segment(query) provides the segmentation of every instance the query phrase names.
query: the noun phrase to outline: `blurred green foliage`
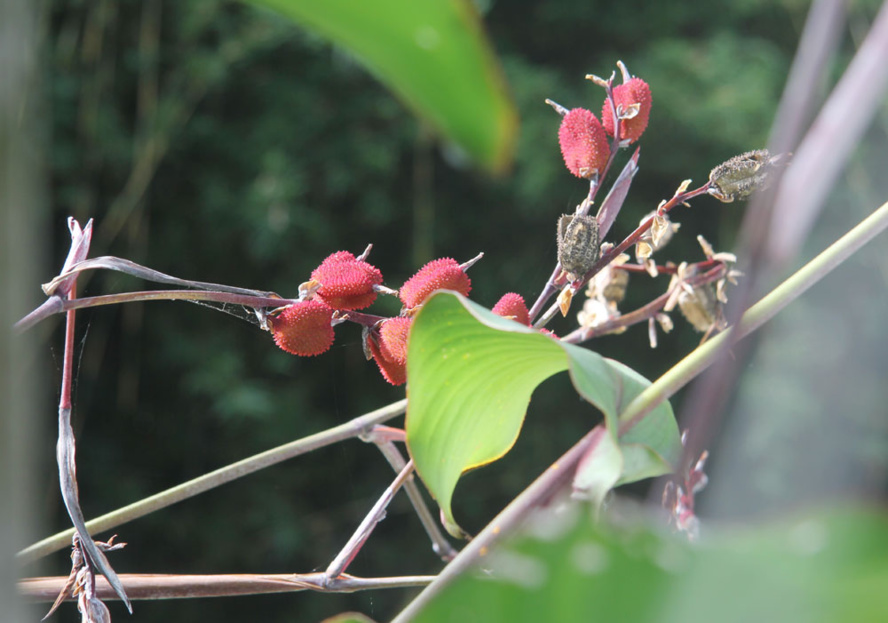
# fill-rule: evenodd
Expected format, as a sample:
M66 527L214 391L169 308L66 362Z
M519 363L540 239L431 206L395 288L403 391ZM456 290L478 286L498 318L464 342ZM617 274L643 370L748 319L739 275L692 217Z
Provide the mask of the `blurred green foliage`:
M599 110L604 96L583 75L608 75L619 58L653 87L653 113L642 146L641 169L613 235L623 236L686 177L702 183L711 167L735 153L763 146L808 6L800 0L618 3L574 0L479 3L519 112L521 127L512 174L492 180L431 140L429 131L364 70L353 57L271 13L222 1L52 0L45 10L46 140L52 211L46 220L60 267L67 248L65 216L98 221L92 255L115 254L181 277L267 289L289 296L327 254L375 245L370 258L394 288L434 255L466 260L483 250L486 258L472 269L473 300L490 307L507 290L534 299L555 262L555 218L581 202L587 187L564 170L555 137L559 119L542 99ZM88 518L277 444L329 427L403 396L364 361L357 327L339 326L334 350L318 358L299 359L278 350L239 309L228 315L179 302L97 309L80 315L75 417L82 502ZM197 573L298 572L324 569L393 475L375 449L353 441L280 465L120 528L120 539L132 544L111 560L119 572ZM457 510L467 530L475 531L588 428L588 413L565 378L555 378L536 391L522 437L505 460L467 476L457 491ZM409 597L403 591L334 596L309 594L136 604L136 620L316 620L350 608L386 620ZM434 573L441 567L405 500L399 498L349 571L363 576ZM651 352L643 327L600 340L595 349L654 379L697 343L699 336L678 320L676 330ZM701 199L678 217L684 228L663 259L701 258L694 235L701 232L720 249L731 248L743 207ZM55 481L54 436L49 415L42 444L44 509L51 531L68 526ZM115 273L82 280L82 295L142 287ZM626 309L642 304L666 287L638 278L630 286ZM59 552L38 572L67 574L68 558ZM852 28L866 22L875 3L856 3ZM45 349L60 357L60 322ZM379 313L397 313L398 303L380 301ZM47 393L58 386L58 373L44 379ZM573 322L572 317L553 326L559 334ZM57 620L76 620L71 606ZM783 482L782 502L794 500Z
M851 618L861 622L882 622L888 605L882 586L888 573L883 552L888 542L888 525L883 514L861 511L819 512L813 516L791 517L775 525L756 525L754 529L715 531L694 548L685 540L638 522L620 518L620 525L594 524L590 510L581 507L573 512L540 513L531 520L527 532L491 554L480 570L462 575L414 619L423 623L507 621L518 623L550 620L564 623L597 620L632 622L657 621L672 623L771 621L830 622Z

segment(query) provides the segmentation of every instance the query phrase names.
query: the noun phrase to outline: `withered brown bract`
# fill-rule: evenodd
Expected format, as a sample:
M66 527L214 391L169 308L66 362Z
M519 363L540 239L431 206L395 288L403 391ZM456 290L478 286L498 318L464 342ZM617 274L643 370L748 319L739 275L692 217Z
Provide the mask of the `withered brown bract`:
M586 215L579 216L569 215L563 215L559 218L557 239L558 245L558 259L565 271L578 278L590 270L599 257L599 230L597 220L593 217Z

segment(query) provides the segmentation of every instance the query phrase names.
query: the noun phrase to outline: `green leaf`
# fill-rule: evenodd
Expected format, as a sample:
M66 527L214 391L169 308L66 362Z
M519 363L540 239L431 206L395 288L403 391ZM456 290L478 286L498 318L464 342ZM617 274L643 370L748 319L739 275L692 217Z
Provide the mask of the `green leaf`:
M650 383L628 368L588 350L553 339L533 329L498 316L455 293L439 292L428 300L413 322L408 347L408 407L406 423L407 443L417 470L444 513L445 524L452 533L459 533L451 508L452 495L461 473L499 459L512 447L521 429L532 392L545 378L568 369L574 386L583 397L602 411L611 440L616 440L621 410ZM591 472L578 474L581 483L594 483L595 497L601 496L604 483L627 482L668 472L680 450L678 430L668 401L663 403L638 422L626 423L618 443L597 461L588 461ZM629 454L622 458L614 453L625 442L630 443ZM623 466L614 473L617 463Z
M375 623L372 619L360 613L354 612L350 612L346 613L342 613L323 620L322 623Z
M368 2L341 0L247 0L252 3L269 7L351 51L374 75L403 100L406 105L443 135L451 139L475 159L494 172L501 172L510 165L517 131L517 116L513 103L506 90L504 79L477 12L470 0L423 0L419 2L406 2L402 0L375 0Z
M700 545L691 545L680 535L665 534L660 527L616 527L594 523L587 512L568 520L552 516L538 516L531 525L547 526L545 539L526 535L509 545L496 549L484 558L484 574L465 573L448 586L412 620L424 623L490 621L529 622L548 621L571 622L601 621L681 623L771 621L788 623L885 622L888 611L888 517L870 511L832 510L750 528L721 531L711 525Z

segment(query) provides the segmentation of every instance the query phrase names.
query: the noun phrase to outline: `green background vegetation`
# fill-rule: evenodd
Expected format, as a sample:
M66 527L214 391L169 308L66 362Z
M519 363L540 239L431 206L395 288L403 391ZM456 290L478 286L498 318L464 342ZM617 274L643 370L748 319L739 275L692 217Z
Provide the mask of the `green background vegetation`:
M463 262L483 250L485 258L471 270L473 300L490 307L507 290L533 301L555 262L555 219L581 201L587 186L564 170L556 141L558 118L543 100L600 111L603 94L582 76L609 73L619 58L652 86L654 112L642 143L641 170L611 237L625 235L685 178L704 181L710 168L736 153L764 145L808 6L800 0L695 2L491 1L478 3L516 105L521 124L512 170L494 179L443 144L348 53L268 11L230 2L47 1L43 17L45 165L50 181L43 231L52 238L54 272L68 247L65 216L97 220L92 255L115 254L180 277L276 291L289 297L328 253L374 246L370 259L394 288L430 258L447 255ZM131 304L80 313L75 419L83 509L89 518L267 448L327 428L403 396L364 359L357 326L340 326L333 350L318 358L298 359L275 348L268 335L239 318L182 303ZM713 444L713 451L735 457L722 483L714 483L711 514L739 520L834 496L883 491L886 462L886 368L883 329L887 267L883 254L866 249L780 326L762 338L761 355L740 391L737 421L758 416L759 422ZM125 526L118 534L132 545L111 560L120 573L286 573L324 569L393 475L376 449L352 441L287 462ZM505 460L463 478L454 505L464 527L475 532L590 426L595 416L560 374L535 393L524 433ZM384 621L409 597L404 591L339 595L304 594L136 604L136 620L318 620L350 608ZM349 571L364 576L435 573L440 567L406 501L399 498ZM809 244L813 253L887 197L878 170L886 155L885 111L869 142L860 148L837 203ZM62 323L43 326L45 414L40 435L38 504L45 534L67 527L55 475L53 398L59 384ZM643 327L596 342L595 349L654 379L698 343L699 336L677 317L676 330L651 352ZM719 250L731 248L743 208L702 198L675 216L684 226L663 259L701 259L695 235L702 232ZM843 60L863 37L876 3L853 3ZM140 288L131 278L111 273L81 281L84 295ZM625 308L631 309L663 291L666 283L635 278ZM68 557L60 552L27 573L67 574ZM810 384L835 386L835 402L810 399ZM398 313L395 299L377 302L379 313ZM764 394L777 399L765 410L754 400ZM65 607L56 620L75 620L74 607ZM559 334L574 322L570 317L553 326Z

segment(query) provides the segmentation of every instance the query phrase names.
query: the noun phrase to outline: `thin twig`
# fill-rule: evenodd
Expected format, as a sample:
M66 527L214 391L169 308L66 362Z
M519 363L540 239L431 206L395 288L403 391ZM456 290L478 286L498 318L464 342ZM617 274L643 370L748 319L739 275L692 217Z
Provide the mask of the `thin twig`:
M112 529L128 522L285 460L351 438L358 437L375 425L392 419L404 413L408 401L404 399L363 415L343 424L257 454L128 505L87 522L86 527L90 533L97 533ZM42 540L18 552L17 557L21 563L28 563L66 547L71 541L74 531L66 530Z
M132 600L149 600L221 597L291 592L310 590L326 593L346 593L367 590L420 587L429 584L436 576L406 576L371 578L363 578L345 574L328 583L323 573L315 572L304 574L226 574L204 575L140 574L123 574L119 576ZM26 578L18 582L18 593L30 599L43 602L51 602L64 586L67 576ZM100 599L115 599L115 594L104 578L97 578L96 591Z
M412 474L405 483L405 490L420 520L432 543L433 551L445 561L450 561L456 556L457 552L442 533L438 522L429 509ZM401 470L406 466L406 461L394 443L390 441L386 442L374 441L381 452L396 472Z
M657 316L662 310L671 296L671 292L666 292L647 304L637 309L591 327L580 327L561 338L561 341L576 344L617 331L648 320ZM704 273L696 274L686 278L685 283L692 288L716 281L724 277L727 272L727 267L722 263ZM700 264L710 264L709 260Z
M387 508L408 477L412 475L414 468L413 462L411 459L398 474L392 484L387 487L380 498L374 505L343 548L330 564L324 574L331 582L342 575L345 570L359 552L379 522L385 518Z
M71 420L72 405L71 400L71 390L73 366L75 311L70 309L67 314L61 396L58 413L58 423L57 458L61 493L63 501L76 532L80 538L80 544L85 554L84 563L89 566L88 573L92 573L92 565L104 576L132 614L132 607L120 581L107 559L92 540L85 525L85 519L80 505L76 475L75 438ZM72 281L68 293L69 298L75 297L75 288Z
M201 290L212 290L259 297L281 298L271 292L212 283L178 278L141 265L129 260L113 256L103 256L81 261L72 265L51 281L42 287L47 296L53 294L58 285L72 276L84 271L100 269L111 270L124 273L147 281Z

